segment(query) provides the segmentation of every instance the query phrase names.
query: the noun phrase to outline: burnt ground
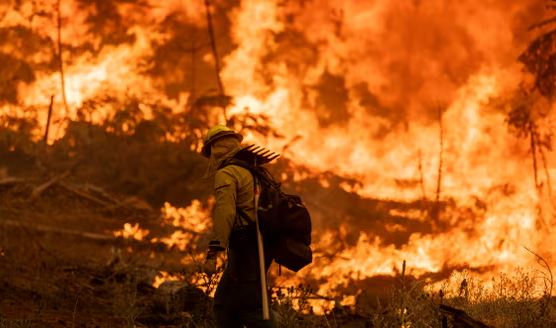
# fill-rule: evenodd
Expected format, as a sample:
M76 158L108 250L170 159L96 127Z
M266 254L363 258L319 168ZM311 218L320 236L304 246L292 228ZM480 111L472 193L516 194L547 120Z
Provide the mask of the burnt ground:
M166 250L163 246L146 242L132 241L113 237L112 232L120 229L132 211L128 209L121 212L106 213L101 207L77 196L71 195L57 187L51 187L39 199L32 201L27 198L22 186L5 187L1 188L0 225L0 244L2 248L0 259L0 313L4 322L29 322L31 326L54 327L116 327L125 326L139 315L138 310L149 306L148 302L154 295L152 284L159 269L179 273L179 260L182 255L178 251ZM144 212L133 215L133 221L156 230L156 218ZM200 290L198 297L205 297ZM156 259L150 255L156 252Z
M170 248L161 243L150 243L151 238L169 236L175 230L162 225L156 201L131 196L122 192L110 191L81 179L79 174L71 169L42 169L36 165L29 165L28 158L14 152L3 157L3 174L0 185L0 327L85 327L162 326L211 326L210 298L196 285L180 286L180 304L176 305L174 292L170 296L152 286L156 275L161 271L187 276L195 275L195 268L184 265L179 261L190 253ZM113 236L113 231L120 230L126 222L138 223L140 227L151 232L146 240L125 239ZM337 322L347 321L360 322L364 327L368 320L338 308ZM391 285L391 280L380 281L380 286ZM319 321L313 317L308 322Z
M167 200L178 206L186 206L193 199L207 200L211 185L199 178L204 172L204 162L194 153L186 151L180 145L166 144L146 144L109 134L90 126L87 142L81 143L70 131L64 139L49 148L29 141L20 149L0 150L0 327L61 327L188 326L212 326L211 299L198 287L206 287L203 280L196 285L186 283L165 285L157 289L152 286L160 270L184 277L198 276L197 269L191 265L183 265L181 260L191 254L190 250L169 249L165 244L149 242L151 238L170 236L177 228L162 225L159 208ZM127 221L150 231L148 238L142 241L114 237L113 231L120 230ZM200 246L207 241L201 235L196 241ZM215 287L213 281L208 287Z
M48 147L20 136L15 132L8 132L12 145L6 146L0 143L0 327L204 327L212 327L211 300L203 290L214 287L214 281L208 283L200 277L194 265L184 265L180 260L191 255L191 250L168 249L165 244L149 242L151 238L168 237L178 228L162 225L159 209L166 200L176 206L187 206L195 198L206 204L210 191L210 182L202 178L206 162L186 144L146 141L141 138L107 133L104 129L80 122L70 126L64 138ZM430 234L452 228L443 225L441 220L432 221L415 220L405 213L454 207L450 202L436 204L423 201L409 203L361 198L340 188L341 183L356 183L325 172L330 187L322 188L319 176L283 186L288 190L302 195L313 216L317 238L319 231L345 223L353 228L341 242L348 246L355 244L360 230L384 237L384 244L403 245L412 233ZM439 325L441 314L436 306L417 290L400 290L399 278L375 277L355 282L346 288L347 293L364 292L359 295L357 309L338 307L325 316L302 314L293 310L288 299L276 306L284 318L283 327L351 326L356 327L400 325L399 315L388 308L388 302L402 307L408 299L424 301L415 304L413 321L428 318L430 324ZM128 222L150 230L148 240L133 240L114 237L113 231L121 229ZM156 289L152 284L161 270L188 279L194 277L201 279L196 283L168 283ZM458 209L457 213L466 219L480 217L482 208L480 202L474 208ZM276 173L299 170L283 159L271 168ZM430 277L438 279L446 278L453 267ZM406 227L394 232L385 229L388 223ZM302 292L302 300L327 296ZM204 237L195 240L199 249L203 249ZM307 287L320 282L308 280ZM406 277L408 286L412 283L412 277ZM299 292L291 297L299 300ZM326 250L315 250L322 255Z
M62 141L51 147L27 152L15 150L2 152L0 158L0 322L3 326L46 327L118 327L141 323L152 326L165 325L211 325L210 298L196 286L186 286L179 291L186 296L178 311L169 310L167 295L152 286L156 275L161 271L188 276L195 275L195 269L179 262L190 253L148 241L152 238L170 236L176 228L162 225L159 209L163 201L171 201L184 206L192 199L206 200L208 184L199 178L204 168L197 165L198 157L185 155L174 164L162 155L176 150L158 146L158 150L142 148L143 152L152 152L151 160L139 164L131 158L138 156L134 146L114 136L107 136L115 139L108 142L112 147L95 147L77 148L77 155L67 156L72 153ZM120 230L127 221L150 231L148 239L141 241L114 237L113 231ZM374 300L377 294L384 294L384 286L392 286L392 280L379 278L370 283ZM337 320L341 322L341 317L357 321L362 318L340 309ZM373 210L362 202L355 212ZM309 180L303 187L309 190L319 186ZM125 152L117 150L119 142L128 145ZM106 153L119 155L119 159L107 157ZM319 210L315 205L314 211L318 217ZM320 192L321 197L333 197ZM315 197L316 206L322 201ZM204 241L202 237L197 242L202 245ZM161 171L156 166L168 168ZM164 192L152 192L153 188ZM343 210L337 202L338 211ZM90 157L80 156L84 152Z

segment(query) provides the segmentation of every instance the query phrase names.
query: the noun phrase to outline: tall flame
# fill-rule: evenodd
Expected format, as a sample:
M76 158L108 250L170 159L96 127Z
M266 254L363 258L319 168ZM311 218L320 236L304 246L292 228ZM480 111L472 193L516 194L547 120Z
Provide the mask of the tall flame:
M549 260L556 269L555 254L549 245L556 243L551 227L555 222L550 209L539 215L539 193L532 178L532 170L524 167L530 158L527 144L517 139L508 131L505 112L498 108L497 99L502 99L516 90L525 77L515 59L525 46L526 38L523 32L539 7L539 2L512 4L496 2L481 5L480 11L472 0L452 5L442 1L413 2L381 1L368 2L350 1L336 3L311 1L296 5L244 0L231 16L233 23L232 37L238 46L225 60L224 79L237 102L232 112L248 111L270 115L274 125L286 139L258 139L279 149L287 145L287 156L320 172L333 171L356 179L361 185L348 189L366 197L412 201L435 196L438 174L442 174L441 184L442 196L466 205L478 198L486 202L483 219L478 222L461 222L449 231L432 235L412 234L405 246L384 245L379 238L362 231L356 246L340 249L334 259L321 259L304 273L328 279L320 291L329 291L352 280L360 280L378 274L394 275L396 267L406 258L416 275L441 271L446 265L495 268L504 271L533 264L535 259L522 248L532 247ZM319 248L330 249L329 235L318 236ZM425 186L400 187L398 180L419 181Z
M433 234L412 233L405 245L389 245L372 231L356 231L358 238L354 245L337 243L343 231L352 232L358 228L344 224L339 228L327 225L326 218L317 217L316 249L335 249L336 257L320 257L302 274L323 278L319 292L329 292L354 280L361 280L374 275L396 275L396 268L404 259L416 276L450 267L489 268L491 273L534 264L535 258L522 249L524 245L546 258L556 271L554 218L548 177L540 188L534 184L529 144L509 132L506 121L508 100L528 78L516 59L532 38L526 28L542 17L542 1L440 1L332 1L316 0L297 2L242 0L235 6L217 0L213 7L220 35L223 79L226 93L234 97L227 114L265 114L281 136L264 136L248 131L245 139L267 144L295 163L306 166L309 173L292 172L296 181L328 171L359 182L343 188L364 198L405 201L429 199L450 200L462 208L471 207L480 199L482 214L474 219L458 221L458 213L448 211L442 215L451 228ZM56 96L54 113L58 120L78 117L87 101L105 97L141 99L140 110L148 118L151 104L163 104L176 112L183 111L195 90L183 81L200 70L204 91L210 90L214 63L208 47L200 45L190 72L163 56L175 50L179 55L170 59L179 61L190 54L176 50L182 42L196 46L192 36L180 32L206 28L203 1L149 1L143 6L126 2L114 4L112 13L126 27L121 40L104 40L101 33L92 33L88 16L98 14L96 5L64 0L61 9L64 24L61 33L65 49L63 53L68 112L62 106L59 71L40 68L55 55L51 48L42 48L29 57L16 43L2 42L0 52L31 61L36 72L34 82L18 82L18 103L0 102L0 114L33 117L44 123L51 94ZM52 16L32 14L53 8L46 2L36 1L14 6L0 4L0 28L23 26L54 44L57 28ZM163 212L169 223L184 230L162 241L185 249L197 234L209 230L208 215L196 202L186 211L165 204ZM120 108L107 102L91 112L90 121L99 122L115 115ZM119 234L123 236L146 236L138 226L128 225ZM554 175L554 154L547 154L546 176ZM543 123L550 127L554 117L551 113ZM303 275L283 278L290 282L302 279ZM428 220L421 212L411 219ZM386 230L405 229L393 223ZM331 183L322 177L321 184L325 189ZM117 30L109 23L105 31ZM218 8L232 9L224 14ZM162 51L161 45L173 44Z

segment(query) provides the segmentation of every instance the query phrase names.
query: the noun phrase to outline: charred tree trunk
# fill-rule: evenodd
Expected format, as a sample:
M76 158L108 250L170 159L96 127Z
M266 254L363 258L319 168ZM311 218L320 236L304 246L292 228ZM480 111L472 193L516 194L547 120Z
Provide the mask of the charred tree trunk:
M63 54L62 45L61 32L62 26L61 13L60 6L61 0L57 0L57 6L56 4L57 10L57 57L59 68L61 84L62 99L66 113L68 112L68 107L66 95L65 80L64 70L63 63Z
M548 192L549 201L552 206L554 206L552 199L552 191L549 173L545 155L544 156L543 146L542 142L539 142L539 134L537 130L536 126L534 122L530 121L527 127L529 132L531 153L533 162L533 167L534 181L537 192L541 198L543 189L543 184L539 181L537 153L540 154L543 165ZM549 229L549 226L546 222L544 218L544 212L541 207L539 207L540 211L539 220L545 229Z
M540 186L538 179L538 172L537 155L536 157L537 149L537 143L535 127L533 122L529 122L528 126L528 130L530 137L530 144L531 152L533 163L533 169L535 186L537 190L541 187Z
M418 164L419 178L419 182L422 195L422 199L424 203L425 201L426 203L427 199L425 187L424 177L422 161L422 155L421 151L419 151L418 156Z
M439 136L439 158L438 171L437 180L436 197L436 201L437 205L439 205L441 194L442 175L443 165L443 159L444 137L444 132L442 118L442 110L440 107L438 110Z
M210 0L205 0L205 4L207 23L207 27L209 35L212 52L215 64L215 69L218 88L219 96L223 97L225 94L224 86L223 85L220 74L220 62L217 50L214 30L212 22L212 18L210 10ZM224 118L227 124L228 120L226 110L226 105L222 106Z
M548 192L551 202L552 200L552 190L550 173L549 173L547 161L545 153L542 147L539 147L539 151L543 165L544 172L545 174L545 178L547 185Z
M47 145L48 143L48 139L50 126L52 113L53 107L54 95L52 95L50 99L49 107L48 110L47 119L44 137L44 144Z
M444 129L442 119L442 108L439 107L438 110L439 138L439 151L438 158L439 162L438 163L436 191L436 195L434 207L432 213L433 224L438 224L440 217L440 200L441 196L442 176L443 167Z

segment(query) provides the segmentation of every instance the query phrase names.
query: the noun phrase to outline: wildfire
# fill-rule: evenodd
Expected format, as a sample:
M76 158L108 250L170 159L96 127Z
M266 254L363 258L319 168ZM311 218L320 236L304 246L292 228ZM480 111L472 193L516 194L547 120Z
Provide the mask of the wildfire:
M339 287L377 275L395 276L402 260L408 261L408 273L418 277L450 267L487 268L483 276L533 265L536 259L522 249L524 245L542 255L556 272L556 237L552 228L556 222L549 176L555 176L554 153L547 153L540 184L534 181L529 141L510 134L507 123L508 99L529 78L515 59L531 39L526 29L538 19L542 0L516 2L490 1L477 10L477 1L333 1L313 0L296 3L273 1L242 0L237 7L219 16L218 32L225 41L220 50L222 69L221 74L226 94L233 96L233 103L227 107L227 115L264 114L279 137L247 130L246 140L264 144L307 170L287 172L282 176L297 182L316 177L324 189L332 185L321 173L330 172L358 182L340 187L363 198L404 202L445 200L465 209L480 200L483 210L475 219L461 219L457 211L443 213L442 221L449 228L429 233L408 231L406 226L389 222L385 229L390 233L406 231L410 234L404 245L387 244L385 237L352 225L334 226L327 217L316 216L315 250L319 250L314 264L297 275L278 278L283 284L295 284L307 277L320 278L318 293L333 294ZM214 76L214 63L209 49L195 32L205 27L202 2L148 1L149 10L130 3L114 5L123 26L122 41L104 41L92 31L85 18L99 8L67 0L61 8L64 70L68 111L62 106L60 74L55 68L42 69L55 53L44 49L31 56L36 73L32 82L17 82L18 102L0 102L0 116L32 117L44 124L51 94L55 96L53 123L63 128L64 120L84 116L87 101L111 97L118 100L134 97L142 100L137 114L149 119L153 104L163 104L175 112L183 112L189 101L214 87L208 76ZM177 229L169 236L150 239L183 250L189 249L211 228L209 210L196 200L184 209L166 203L161 210L163 224ZM55 44L57 30L53 17L31 15L36 9L28 2L20 8L0 5L0 27L24 26ZM86 118L93 123L113 118L120 109L117 102L92 109ZM114 235L143 241L150 232L128 222ZM399 215L411 222L431 220L425 211L401 212L391 209L391 215ZM9 41L0 50L20 59L26 54ZM549 112L543 122L549 130L555 114ZM358 238L350 244L341 239L350 232ZM222 1L216 1L213 10L225 5ZM53 9L38 1L47 10Z
M125 223L122 230L114 231L113 233L115 237L121 237L127 239L134 239L140 241L142 241L150 232L149 230L140 228L138 222L133 225L130 223Z
M190 206L183 208L177 208L166 202L161 210L164 225L171 225L180 229L173 232L169 237L153 238L150 242L161 242L165 244L170 248L176 247L182 251L196 247L196 243L201 235L207 233L212 226L209 214L209 209L205 209L199 200L193 200Z
M153 287L157 288L165 282L168 281L181 281L184 279L183 275L177 275L169 274L168 272L164 271L160 271L155 278L155 279L152 285Z
M182 208L173 206L169 203L165 203L161 209L162 225L165 226L169 225L176 228L169 236L155 237L151 238L148 242L155 243L163 243L170 249L176 248L182 251L199 252L199 254L193 254L193 259L198 258L205 250L197 250L198 243L199 239L211 229L212 225L209 213L211 208L205 208L199 200L193 200L189 206ZM129 239L134 239L139 241L146 240L146 236L150 234L150 230L140 228L139 222L132 225L131 223L125 223L123 229L112 232L114 236ZM189 258L187 256L184 260L184 264L192 264L187 262Z
M209 209L203 207L202 203L198 200L193 200L190 206L183 208L177 208L166 202L161 210L163 219L166 224L170 224L176 227L180 227L186 230L192 231L199 234L207 232L211 227L211 223Z

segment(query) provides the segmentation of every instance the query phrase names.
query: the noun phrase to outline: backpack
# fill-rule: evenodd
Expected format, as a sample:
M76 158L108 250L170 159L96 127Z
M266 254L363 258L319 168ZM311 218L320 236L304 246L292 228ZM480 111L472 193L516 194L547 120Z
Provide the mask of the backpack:
M280 185L273 177L268 170L261 166L255 166L233 157L221 164L220 168L229 165L237 165L250 171L254 178L256 178L261 188L257 213L261 232L265 241L265 246L276 263L296 272L312 262L311 237L311 221L309 213L299 196L285 193L281 191ZM239 214L244 217L244 213L239 209Z

